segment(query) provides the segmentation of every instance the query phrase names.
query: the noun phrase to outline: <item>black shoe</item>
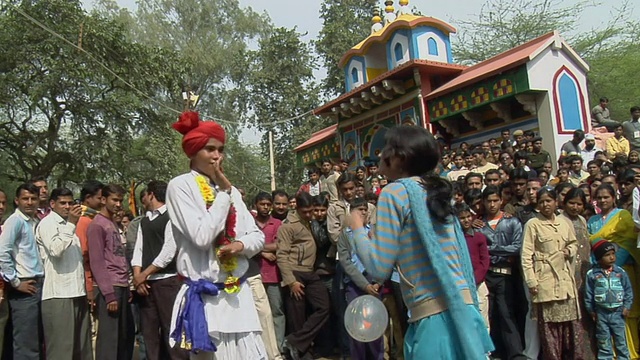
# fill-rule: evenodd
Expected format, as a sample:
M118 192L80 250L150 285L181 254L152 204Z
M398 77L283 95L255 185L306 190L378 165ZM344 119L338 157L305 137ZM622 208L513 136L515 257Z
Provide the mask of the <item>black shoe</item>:
M285 353L288 352L290 356L291 360L301 360L300 355L298 350L293 346L285 339L283 344L283 348L285 351Z

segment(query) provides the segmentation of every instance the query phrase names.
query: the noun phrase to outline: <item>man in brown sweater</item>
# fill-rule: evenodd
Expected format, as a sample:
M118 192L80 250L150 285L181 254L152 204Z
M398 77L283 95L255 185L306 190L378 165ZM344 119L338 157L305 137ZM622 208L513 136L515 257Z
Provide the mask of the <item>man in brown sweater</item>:
M290 353L292 360L298 360L308 351L312 343L324 324L328 319L330 308L328 291L318 275L314 272L314 265L316 258L316 245L310 228L313 212L313 199L310 194L303 192L296 196L297 207L295 211L288 216L286 222L278 229L276 258L282 277L282 285L288 287L289 296L285 296L286 317L291 325L291 334L285 338L284 349ZM308 317L306 312L307 304L313 310Z

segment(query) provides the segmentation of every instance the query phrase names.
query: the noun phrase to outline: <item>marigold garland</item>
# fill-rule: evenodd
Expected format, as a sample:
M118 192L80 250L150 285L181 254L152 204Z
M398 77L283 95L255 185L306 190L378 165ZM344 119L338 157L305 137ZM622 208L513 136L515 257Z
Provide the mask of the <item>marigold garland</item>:
M208 210L213 203L215 199L215 193L209 184L208 180L202 175L196 176L196 181L200 191L201 195L202 195L206 205L206 207Z
M221 247L230 244L235 241L236 233L236 225L237 219L236 210L232 201L225 223L225 229L215 242L216 255L220 264L221 270L228 274L224 284L224 291L230 294L236 293L240 291L240 278L233 276L233 272L238 268L237 256L231 256L221 262L219 258ZM200 192L205 202L207 210L211 207L215 199L215 193L208 181L203 175L197 175L196 179Z

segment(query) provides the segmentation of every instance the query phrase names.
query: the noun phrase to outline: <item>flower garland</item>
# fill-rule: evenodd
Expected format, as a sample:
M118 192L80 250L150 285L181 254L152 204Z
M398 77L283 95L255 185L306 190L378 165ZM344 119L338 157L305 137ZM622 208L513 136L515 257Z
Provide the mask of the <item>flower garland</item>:
M230 256L221 262L220 257L220 251L223 246L231 244L236 238L236 229L237 216L235 207L232 201L225 223L225 227L223 233L219 236L214 245L221 269L228 274L224 282L225 288L223 290L229 294L233 294L240 291L240 278L233 276L233 272L238 268L237 256ZM215 193L210 185L208 180L202 175L197 175L196 181L201 194L205 202L207 210L211 207L215 199Z

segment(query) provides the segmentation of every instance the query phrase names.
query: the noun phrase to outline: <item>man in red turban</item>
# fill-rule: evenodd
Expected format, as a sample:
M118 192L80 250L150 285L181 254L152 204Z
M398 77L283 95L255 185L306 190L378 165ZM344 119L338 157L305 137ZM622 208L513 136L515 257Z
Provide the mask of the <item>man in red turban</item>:
M167 186L166 203L174 237L179 248L176 260L177 271L184 283L174 302L170 340L170 346L176 345L197 354L198 360L241 358L246 359L267 360L268 356L261 335L262 329L246 274L249 266L249 259L261 252L264 246L264 234L257 226L242 199L242 195L229 181L221 170L224 149L225 133L221 125L211 121L201 121L196 112L184 112L172 127L183 135L182 144L183 150L190 159L191 171L172 179ZM218 239L227 239L223 245ZM233 257L234 262L227 261Z

